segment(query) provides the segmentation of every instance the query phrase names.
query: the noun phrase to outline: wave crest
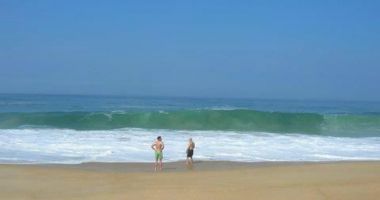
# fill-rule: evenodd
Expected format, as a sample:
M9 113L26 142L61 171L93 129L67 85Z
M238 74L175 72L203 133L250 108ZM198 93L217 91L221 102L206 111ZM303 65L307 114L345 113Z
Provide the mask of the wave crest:
M275 112L267 112L251 110L180 110L182 111L126 112L52 112L30 113L0 113L0 128L4 129L21 128L26 126L49 127L82 130L108 130L129 127L155 129L198 130L225 130L288 133L323 134L327 135L332 134L360 134L373 136L380 135L380 115L356 115L352 114L334 115L325 115L314 113L297 113Z

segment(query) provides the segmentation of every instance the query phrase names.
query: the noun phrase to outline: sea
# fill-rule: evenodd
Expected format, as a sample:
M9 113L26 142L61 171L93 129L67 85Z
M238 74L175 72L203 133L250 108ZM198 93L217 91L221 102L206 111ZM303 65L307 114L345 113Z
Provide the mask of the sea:
M165 145L164 154L164 162L185 160L187 140L192 137L196 145L194 159L205 161L231 161L248 162L289 161L304 162L370 160L380 160L380 102L360 101L284 100L259 99L152 97L106 96L98 95L46 95L0 94L0 163L17 163L21 164L50 163L75 164L87 162L153 162L154 156L151 146L157 136L162 136Z

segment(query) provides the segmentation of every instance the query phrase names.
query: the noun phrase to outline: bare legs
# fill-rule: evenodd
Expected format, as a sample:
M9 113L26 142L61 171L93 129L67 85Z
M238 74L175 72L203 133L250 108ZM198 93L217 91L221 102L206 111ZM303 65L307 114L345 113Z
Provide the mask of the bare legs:
M193 165L193 161L192 157L187 157L186 162L187 167L190 169L192 169Z
M162 171L163 167L163 163L161 158L159 161L159 170Z
M158 163L158 159L155 160L154 171L156 172L157 171Z
M162 171L163 167L163 164L162 159L156 159L154 169L156 173L157 169L160 171Z

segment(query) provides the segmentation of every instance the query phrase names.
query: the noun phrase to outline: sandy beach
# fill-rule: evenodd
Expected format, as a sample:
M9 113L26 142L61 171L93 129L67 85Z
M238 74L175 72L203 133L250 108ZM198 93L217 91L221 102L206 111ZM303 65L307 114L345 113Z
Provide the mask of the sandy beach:
M380 162L345 162L323 163L266 163L256 164L229 162L196 162L194 170L187 170L182 162L166 164L164 171L159 173L152 172L152 163L90 163L78 165L18 165L4 164L0 165L0 199L113 199L157 199L161 200L176 199L253 199L339 199L378 199L380 195Z

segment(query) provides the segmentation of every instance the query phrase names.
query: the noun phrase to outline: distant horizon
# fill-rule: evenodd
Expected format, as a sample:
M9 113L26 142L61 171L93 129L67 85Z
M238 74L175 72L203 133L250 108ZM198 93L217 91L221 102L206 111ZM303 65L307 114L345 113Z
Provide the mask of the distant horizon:
M263 101L267 100L276 101L306 101L327 102L368 102L379 103L380 101L380 100L359 100L337 99L313 99L309 98L299 99L294 98L290 99L280 98L271 98L249 97L214 97L192 96L181 96L155 95L121 94L75 94L53 93L49 94L45 93L1 93L0 91L0 96L3 95L24 95L47 96L73 96L94 97L98 96L103 97L114 97L137 98L166 98L171 99L169 98L190 99L207 99L212 100L210 99L241 100L256 100Z

